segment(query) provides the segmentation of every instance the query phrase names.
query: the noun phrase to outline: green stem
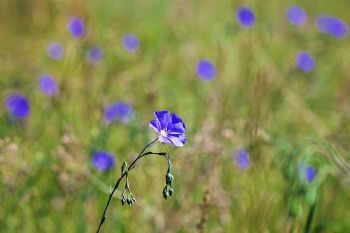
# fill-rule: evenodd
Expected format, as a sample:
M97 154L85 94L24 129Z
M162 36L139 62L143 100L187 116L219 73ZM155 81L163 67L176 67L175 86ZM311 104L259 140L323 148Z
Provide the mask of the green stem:
M313 219L315 215L316 205L316 201L315 201L310 208L308 215L307 220L305 227L305 231L303 232L307 233L311 233L312 223Z

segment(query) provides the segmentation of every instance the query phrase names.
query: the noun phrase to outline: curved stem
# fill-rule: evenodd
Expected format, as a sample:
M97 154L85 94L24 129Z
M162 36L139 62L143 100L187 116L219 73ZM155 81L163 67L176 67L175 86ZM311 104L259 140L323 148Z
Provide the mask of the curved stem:
M96 233L100 233L99 232L106 218L106 213L111 200L114 193L117 189L122 179L126 176L129 171L133 169L137 161L141 158L146 155L153 154L166 156L166 153L160 153L148 152L144 153L144 151L152 146L156 143L158 139L157 138L143 148L137 157L136 157L127 170L122 173L120 177L117 181L113 189L110 193L107 203L105 207L101 218L100 223L96 232Z

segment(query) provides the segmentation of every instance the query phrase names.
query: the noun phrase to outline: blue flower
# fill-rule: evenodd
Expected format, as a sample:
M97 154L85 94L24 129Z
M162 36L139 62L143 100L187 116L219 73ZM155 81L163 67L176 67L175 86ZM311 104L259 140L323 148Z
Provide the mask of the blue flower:
M340 19L338 18L325 15L321 15L317 17L316 21L316 25L320 32L327 33L337 38L343 38L347 36L348 32L348 27L346 23Z
M76 17L72 17L69 21L68 26L68 28L72 36L78 38L83 36L85 31L85 27L84 23L80 18Z
M180 147L184 145L186 141L185 130L186 132L186 127L184 123L180 117L174 113L170 113L166 110L162 110L164 111L155 112L154 114L156 118L156 119L150 121L149 125L154 131L158 133L158 140L163 143L167 143L176 146Z
M286 13L287 19L288 17L289 22L297 26L301 26L304 25L307 19L307 14L305 11L305 10L298 6L294 5L294 6L289 7Z
M311 183L314 179L316 175L316 171L314 167L310 166L307 166L305 169L305 180L309 183Z
M50 57L55 60L59 60L63 58L64 54L64 49L62 45L58 43L54 42L52 42L48 44L47 48L47 52L49 56Z
M309 72L310 72L314 69L315 65L315 63L313 59L310 54L304 51L303 51L299 53L298 52L296 59L297 67L298 65L299 69L306 73Z
M29 115L30 111L30 109L29 102L25 96L18 94L10 94L6 99L6 106L9 113L13 116L19 118L25 118Z
M200 60L197 64L197 73L200 78L205 81L213 80L216 74L216 70L214 65L208 60Z
M123 38L123 47L129 52L135 52L139 47L139 41L137 37L133 34L126 34Z
M104 116L104 120L108 125L116 120L119 120L123 122L123 123L127 123L133 118L134 114L134 112L132 108L128 103L124 102L117 102L109 106L105 109Z
M42 92L47 96L55 96L58 92L58 87L56 82L54 78L51 76L47 74L41 74L39 80L39 87Z
M88 60L92 63L96 63L103 59L103 53L102 49L101 49L98 47L94 47L90 49L87 54Z
M234 152L234 160L236 165L242 169L245 170L249 168L249 152L244 149L239 149Z
M114 155L104 151L99 151L95 153L92 158L92 162L94 166L97 170L103 170L101 171L109 170L114 166L115 160Z
M237 10L236 15L237 19L241 26L245 28L251 27L254 25L255 21L255 15L253 11L249 8L247 7L241 7Z

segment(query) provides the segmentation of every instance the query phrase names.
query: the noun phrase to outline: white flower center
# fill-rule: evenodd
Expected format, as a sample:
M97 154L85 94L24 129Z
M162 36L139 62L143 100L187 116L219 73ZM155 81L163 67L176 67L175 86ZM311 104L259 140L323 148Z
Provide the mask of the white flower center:
M167 136L167 132L165 130L161 130L160 132L161 136L166 137Z

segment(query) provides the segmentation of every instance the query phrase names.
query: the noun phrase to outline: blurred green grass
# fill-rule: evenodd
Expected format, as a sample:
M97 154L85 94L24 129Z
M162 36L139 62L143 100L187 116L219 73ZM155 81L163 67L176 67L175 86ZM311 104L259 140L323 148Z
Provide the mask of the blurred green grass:
M165 202L161 194L166 166L165 162L156 158L148 158L141 162L131 175L130 181L138 202L133 208L122 208L118 200L112 201L103 232L192 232L201 231L197 224L204 218L205 232L288 232L293 225L294 232L303 232L310 207L315 202L317 207L312 232L350 232L349 171L350 132L349 61L349 39L337 40L318 32L314 25L314 17L323 12L339 17L349 24L350 3L346 1L226 1L222 0L186 1L147 1L143 0L123 1L66 1L2 0L0 4L0 189L0 224L2 232L95 232L108 195L109 185L113 185L124 160L130 161L141 148L155 136L148 125L154 111L165 109L178 113L186 123L188 143L182 149L171 149L175 179L175 195ZM129 102L135 110L135 120L125 125L117 122L106 128L103 124L103 109L108 104L120 100ZM13 91L22 93L30 99L31 115L25 122L13 122L5 109L5 97ZM90 165L91 153L97 150L108 150L116 155L116 166L108 172L98 172ZM59 83L61 93L53 99L45 98L37 88L38 75L43 72L53 75ZM212 59L219 73L213 81L206 83L197 78L195 71L196 62L202 58ZM286 7L296 3L305 8L309 15L308 23L301 28L290 25L285 16ZM257 14L257 23L252 29L242 30L236 21L234 12L242 5L250 6ZM305 75L295 68L295 55L301 50L306 50L312 54L316 62L316 70ZM75 40L68 34L66 23L72 15L85 19L87 34L83 39ZM317 179L310 185L302 184L296 174L298 163L304 161L317 167ZM232 156L235 149L241 146L247 148L251 156L251 167L245 172L234 166ZM123 50L121 43L122 36L130 31L139 37L141 45L137 53L129 54ZM49 41L59 41L65 48L65 58L60 61L49 60L45 49ZM86 50L93 45L100 45L105 54L104 60L95 66L86 62ZM309 138L316 138L318 144L311 151ZM203 200L207 191L209 200Z

